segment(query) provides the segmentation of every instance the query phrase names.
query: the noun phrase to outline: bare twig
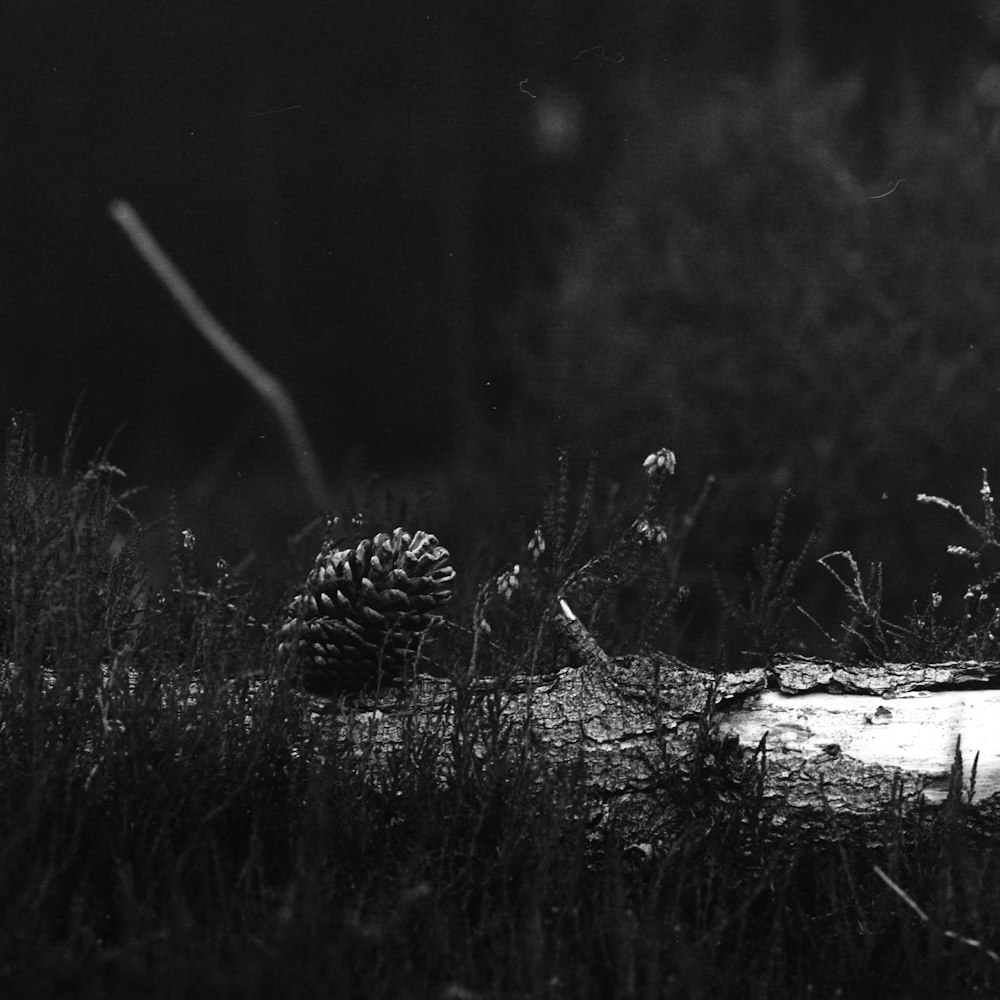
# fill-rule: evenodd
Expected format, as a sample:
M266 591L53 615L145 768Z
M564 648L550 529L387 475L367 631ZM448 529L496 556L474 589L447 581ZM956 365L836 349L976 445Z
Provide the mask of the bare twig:
M196 329L235 371L243 378L274 412L285 434L294 461L312 502L322 509L330 508L331 501L309 437L291 397L281 382L254 359L217 320L129 203L118 199L110 203L108 210L111 217L123 231L139 254L177 302Z

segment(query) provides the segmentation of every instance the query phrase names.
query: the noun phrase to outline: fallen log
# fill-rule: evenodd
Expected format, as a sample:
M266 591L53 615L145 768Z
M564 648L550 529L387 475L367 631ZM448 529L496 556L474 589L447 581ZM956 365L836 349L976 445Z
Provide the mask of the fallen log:
M769 666L722 673L699 671L660 653L608 658L564 602L553 621L574 656L574 663L553 674L497 682L486 678L461 684L423 676L403 693L338 716L337 736L374 761L406 746L436 744L444 756L456 733L455 718L472 701L490 704L494 721L523 736L535 762L551 767L583 766L587 791L602 824L613 818L632 836L647 842L670 836L695 815L712 817L721 805L754 799L778 829L790 822L823 828L831 819L873 821L890 807L905 810L942 804L963 779L960 761L966 760L962 801L969 801L969 779L974 777L975 810L991 824L1000 811L1000 662L892 663L852 666L792 657ZM485 754L486 733L478 739Z

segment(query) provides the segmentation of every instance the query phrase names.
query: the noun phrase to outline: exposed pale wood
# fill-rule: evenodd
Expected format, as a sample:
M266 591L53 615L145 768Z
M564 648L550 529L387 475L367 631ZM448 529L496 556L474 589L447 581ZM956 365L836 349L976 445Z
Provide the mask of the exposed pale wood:
M488 678L471 683L463 698L492 704L496 717L529 740L534 759L559 768L582 761L589 790L603 815L624 817L638 837L655 837L677 827L692 809L712 807L708 799L745 794L763 768L762 797L779 825L791 821L822 823L825 817L872 819L896 793L903 805L942 802L947 795L957 740L961 737L966 783L977 752L976 801L1000 794L1000 664L968 662L847 666L800 659L715 676L662 655L607 657L566 607L554 620L578 662L550 676L520 678L500 688ZM448 682L423 677L403 696L340 719L340 735L362 753L384 755L418 736L437 742L445 756L462 698ZM709 727L705 710L713 704Z

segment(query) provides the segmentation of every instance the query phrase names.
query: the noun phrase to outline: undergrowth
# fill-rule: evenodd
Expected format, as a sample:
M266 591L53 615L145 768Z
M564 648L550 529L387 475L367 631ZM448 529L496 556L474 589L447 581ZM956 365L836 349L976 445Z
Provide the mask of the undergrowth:
M345 752L316 721L310 703L280 667L273 638L282 607L236 580L225 563L200 566L197 543L175 510L167 518L172 570L166 587L152 588L136 555L138 532L106 454L74 473L68 443L61 467L50 471L35 457L28 423L18 417L8 431L0 541L0 992L7 996L431 997L452 1000L483 997L929 997L995 994L1000 974L991 956L953 936L996 943L1000 926L1000 884L991 853L967 826L960 770L947 808L908 819L892 801L872 831L840 830L833 815L823 844L806 846L781 837L748 782L744 795L654 854L622 840L614 827L594 830L580 768L546 769L486 701L462 703L443 772L418 732L384 760ZM455 676L553 671L563 661L545 618L555 599L567 600L612 652L676 646L685 595L683 549L708 495L680 514L669 499L675 457L664 450L650 455L638 499L606 494L593 463L578 485L564 455L552 490L522 551L454 613L445 671ZM795 577L806 553L786 562L781 550L782 505L769 542L758 551L751 594L723 601L758 657L772 658L789 634ZM931 915L919 920L878 871ZM984 549L997 544L989 514L980 534Z
M845 597L849 613L839 637L826 636L839 659L859 662L975 660L984 661L1000 659L1000 537L997 530L997 513L988 474L984 468L979 495L983 513L981 522L968 514L962 506L944 498L921 493L916 497L920 503L936 506L957 515L974 538L965 544L948 544L947 554L967 567L967 582L954 593L944 593L936 585L925 599L914 603L909 612L899 619L888 619L884 610L883 566L876 561L864 569L850 550L825 554L818 562L835 579ZM948 608L960 608L958 614Z

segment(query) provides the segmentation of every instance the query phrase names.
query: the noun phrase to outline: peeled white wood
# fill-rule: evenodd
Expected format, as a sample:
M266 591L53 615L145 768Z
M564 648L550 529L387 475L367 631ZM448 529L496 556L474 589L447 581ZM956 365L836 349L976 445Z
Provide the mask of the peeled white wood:
M719 717L722 728L737 733L742 743L757 744L765 735L773 754L808 760L840 755L868 764L924 776L923 794L929 802L939 803L945 798L959 737L967 779L977 753L976 797L981 799L1000 792L1000 689L966 689L904 691L892 697L835 693L824 691L789 695L773 689L754 694L739 708Z

